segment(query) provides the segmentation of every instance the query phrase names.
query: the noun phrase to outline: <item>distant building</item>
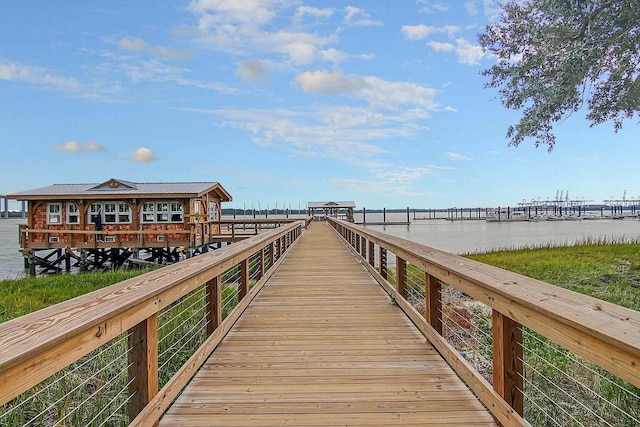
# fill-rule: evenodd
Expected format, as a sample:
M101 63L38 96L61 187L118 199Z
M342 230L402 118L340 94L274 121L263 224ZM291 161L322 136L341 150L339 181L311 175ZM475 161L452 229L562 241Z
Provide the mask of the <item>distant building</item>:
M354 222L354 210L356 206L353 201L342 201L338 202L330 201L328 202L308 202L307 206L312 217L316 218L316 214L322 213L323 216L327 216L344 219L351 222Z
M218 182L137 183L116 179L111 179L105 182L96 184L55 184L47 187L11 194L8 198L27 202L27 224L21 227L20 238L20 249L26 255L35 250L62 248L75 248L80 249L103 248L149 249L156 248L194 248L208 243L207 237L220 232L217 222L221 215L221 203L231 201L232 197Z

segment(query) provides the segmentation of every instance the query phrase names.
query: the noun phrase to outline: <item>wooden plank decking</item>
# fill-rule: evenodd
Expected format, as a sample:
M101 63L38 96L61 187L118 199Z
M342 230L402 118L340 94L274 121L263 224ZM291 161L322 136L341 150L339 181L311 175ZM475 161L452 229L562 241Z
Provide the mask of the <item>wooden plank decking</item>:
M314 223L303 235L300 241L160 422L160 426L365 425L496 425L493 419L420 333L340 240L327 223Z

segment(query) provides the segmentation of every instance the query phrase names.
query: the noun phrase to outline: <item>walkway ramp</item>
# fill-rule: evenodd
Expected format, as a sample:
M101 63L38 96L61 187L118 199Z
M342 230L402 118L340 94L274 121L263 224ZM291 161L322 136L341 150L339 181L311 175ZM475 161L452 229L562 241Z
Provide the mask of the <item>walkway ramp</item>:
M163 417L159 425L166 426L368 425L415 425L496 426L495 421L439 355L326 223L313 223L295 247L184 391Z

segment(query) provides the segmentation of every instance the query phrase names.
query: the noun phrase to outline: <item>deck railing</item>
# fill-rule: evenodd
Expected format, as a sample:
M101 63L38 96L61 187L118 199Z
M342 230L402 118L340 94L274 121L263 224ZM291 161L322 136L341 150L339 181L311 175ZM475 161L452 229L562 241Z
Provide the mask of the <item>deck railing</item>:
M224 219L216 221L210 221L209 223L219 227L220 233L225 237L245 236L248 234L257 234L264 231L279 227L283 225L302 220L307 225L314 219L311 217L304 218L268 218L246 219ZM208 238L212 239L216 236L211 234Z
M503 425L586 426L640 426L640 313L635 311L533 279L373 230L328 218L331 224L422 332Z
M313 217L297 218L290 218L228 219L205 221L184 224L180 223L144 224L144 228L136 230L126 228L132 226L128 224L105 225L103 230L97 231L91 226L87 229L67 228L57 225L50 228L36 229L30 228L25 224L18 224L18 237L20 248L27 249L44 249L74 247L80 248L117 247L134 247L138 248L188 246L195 247L227 240L231 237L231 242L264 231L302 220L308 224ZM179 225L185 228L175 228ZM36 241L33 236L40 238ZM160 228L149 228L151 226Z
M281 261L283 254L296 242L302 231L305 222L298 221L263 233L238 243L142 275L7 322L0 324L0 426L80 425L85 426L153 425L216 346Z

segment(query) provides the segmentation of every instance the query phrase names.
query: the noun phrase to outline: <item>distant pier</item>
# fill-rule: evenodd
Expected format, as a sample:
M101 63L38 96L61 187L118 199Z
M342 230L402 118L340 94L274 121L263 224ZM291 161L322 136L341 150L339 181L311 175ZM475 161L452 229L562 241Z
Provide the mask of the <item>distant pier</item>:
M7 195L0 195L0 205L2 208L0 211L0 218L7 219L10 217L15 217L15 215L10 215L8 199ZM21 201L21 209L19 217L22 218L26 218L26 205L25 201Z
M558 206L552 205L504 207L468 208L420 209L416 208L396 209L363 209L354 213L363 215L361 220L356 220L356 224L363 225L409 225L414 222L434 220L461 221L477 220L494 222L505 221L579 220L608 219L622 219L639 218L640 212L640 205L590 205ZM406 220L400 220L402 213Z

